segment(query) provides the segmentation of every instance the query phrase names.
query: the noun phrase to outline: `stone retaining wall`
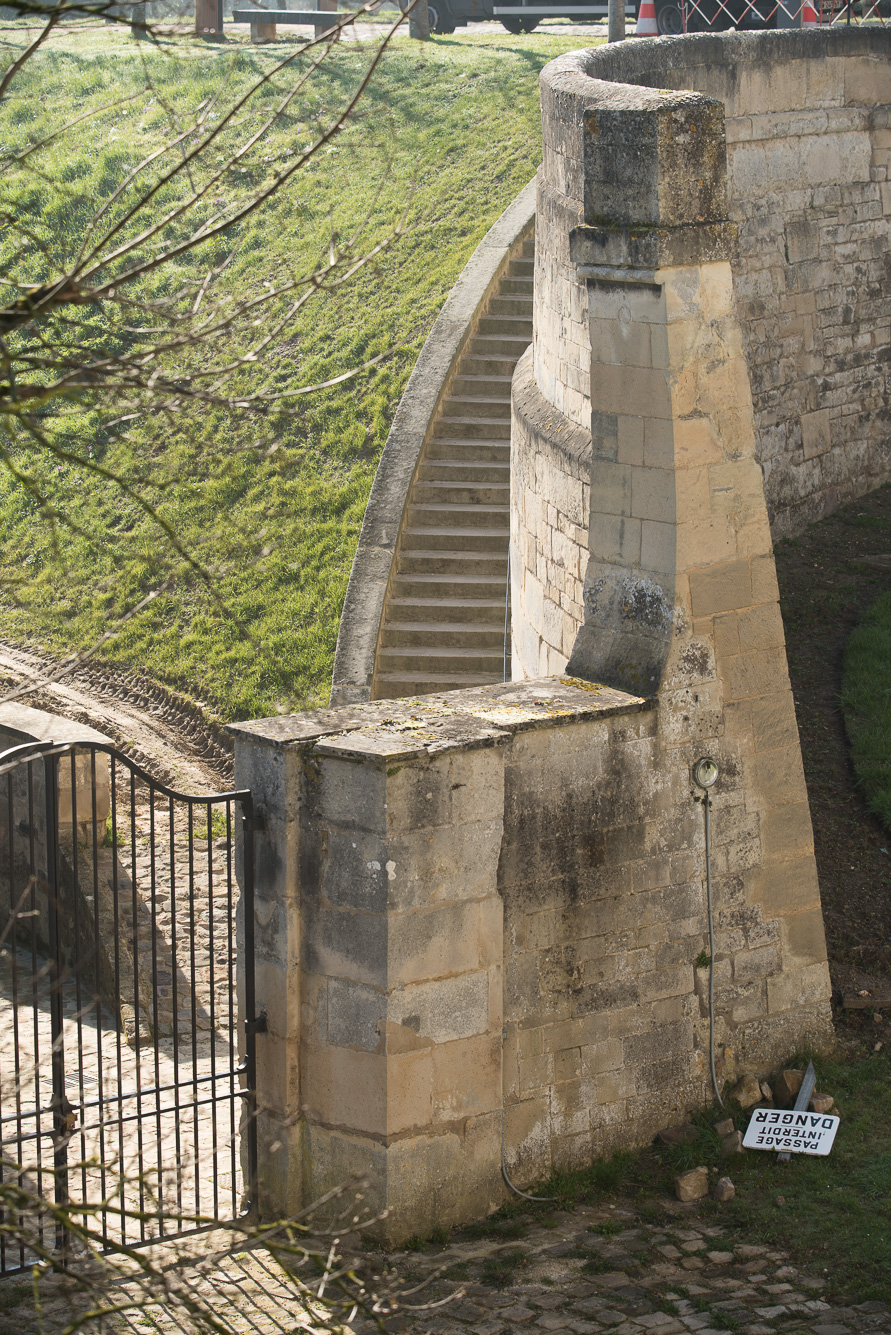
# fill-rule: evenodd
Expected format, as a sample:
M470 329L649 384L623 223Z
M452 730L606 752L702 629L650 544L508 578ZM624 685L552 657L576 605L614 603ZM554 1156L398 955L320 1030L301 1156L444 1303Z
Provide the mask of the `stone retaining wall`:
M366 1177L371 1208L390 1211L380 1230L394 1240L483 1214L506 1198L500 1152L521 1187L621 1145L641 1144L709 1095L707 975L696 963L707 942L703 818L689 775L701 743L691 732L667 755L654 703L581 681L553 678L236 725L236 782L251 789L263 823L258 835L256 900L257 1004L269 1018L258 1048L261 1208L268 1218L288 1214L353 1176ZM712 861L716 910L717 1063L721 1078L734 1078L741 1063L765 1073L803 1041L822 1047L832 1040L825 948L811 848L789 839L804 799L800 777L765 796L746 783L747 739L734 733L712 745L722 773L714 798Z
M791 533L891 477L888 394L891 317L888 229L891 212L891 30L853 27L828 30L719 34L611 45L586 54L585 71L592 80L602 80L597 99L613 106L642 106L629 84L655 89L695 90L723 103L726 124L727 216L739 229L731 263L754 405L757 457L763 468L768 509L775 537ZM542 81L545 150L538 210L536 380L547 401L586 428L589 341L584 296L568 257L569 230L596 214L615 217L615 198L584 201L581 137L571 131L566 89L553 76ZM623 187L616 197L634 210L633 194ZM553 244L540 244L547 228Z

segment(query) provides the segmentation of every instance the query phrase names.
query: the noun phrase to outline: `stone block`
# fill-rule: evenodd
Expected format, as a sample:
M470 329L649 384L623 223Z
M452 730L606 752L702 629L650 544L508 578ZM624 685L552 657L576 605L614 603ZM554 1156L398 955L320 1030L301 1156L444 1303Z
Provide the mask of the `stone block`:
M767 808L802 802L807 796L799 747L790 746L771 751L759 751L748 760L747 775L753 796Z
M757 697L771 696L783 691L788 683L788 676L784 646L741 654L726 661L720 666L728 700L753 699Z
M802 446L805 459L809 459L826 454L831 447L830 414L828 408L801 415L801 430Z
M486 1033L489 1028L489 977L488 970L430 982L407 985L393 992L390 999L390 1016L398 1022L410 1026L418 1035L440 1043Z
M688 1171L675 1177L675 1193L679 1201L689 1202L701 1199L708 1195L709 1187L708 1169L703 1166Z
M803 966L824 962L826 958L826 943L822 912L818 906L807 911L788 915L781 920L780 927L783 956L787 969L791 962Z
M790 689L784 687L764 698L751 701L751 720L754 744L757 751L773 751L784 748L797 748L799 741L793 698Z
M498 1034L435 1045L431 1053L433 1082L432 1091L432 1111L434 1119L450 1121L500 1109L502 1097L501 1064L501 1040Z
M748 874L747 884L752 901L761 905L766 916L773 917L813 909L819 905L819 890L815 863L812 855L804 855L768 865Z
M817 963L794 971L786 972L768 980L768 999L769 1013L773 1015L804 1007L812 1007L819 1003L827 1003L831 993L828 969L826 963Z
M369 1051L376 1051L381 1044L383 1022L386 1017L387 1001L385 994L374 988L336 978L328 978L327 983L326 1034L328 1043L337 1046L356 1047Z
M804 1077L804 1072L800 1070L787 1069L780 1072L774 1083L772 1091L775 1104L781 1108L788 1109L793 1107Z
M690 572L690 590L693 615L699 617L749 607L753 601L751 572L748 561L731 561L718 565L714 569L694 570Z
M744 654L752 652L769 650L780 647L785 661L785 641L783 624L779 604L763 604L756 607L743 610L739 613L738 624L740 652Z
M480 950L480 916L478 902L447 903L405 914L390 914L388 921L388 986L398 988L410 983L471 973L481 967Z

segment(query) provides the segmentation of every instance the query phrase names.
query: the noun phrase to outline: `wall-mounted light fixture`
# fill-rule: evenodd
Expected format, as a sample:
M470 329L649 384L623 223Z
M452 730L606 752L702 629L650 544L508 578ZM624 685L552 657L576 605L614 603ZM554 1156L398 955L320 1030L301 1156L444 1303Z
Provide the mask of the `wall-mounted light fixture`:
M719 767L715 761L707 757L702 757L693 764L692 775L695 784L707 792L715 785L720 774Z

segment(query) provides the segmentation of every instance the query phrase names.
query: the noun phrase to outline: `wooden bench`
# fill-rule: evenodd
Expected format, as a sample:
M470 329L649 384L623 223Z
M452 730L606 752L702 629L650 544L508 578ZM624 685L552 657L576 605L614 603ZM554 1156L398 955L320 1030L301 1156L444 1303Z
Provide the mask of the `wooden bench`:
M251 39L256 42L266 42L275 40L277 25L312 25L315 29L315 35L319 36L342 20L355 16L353 13L319 9L309 10L261 9L253 8L247 9L233 9L232 20L237 23L250 23Z

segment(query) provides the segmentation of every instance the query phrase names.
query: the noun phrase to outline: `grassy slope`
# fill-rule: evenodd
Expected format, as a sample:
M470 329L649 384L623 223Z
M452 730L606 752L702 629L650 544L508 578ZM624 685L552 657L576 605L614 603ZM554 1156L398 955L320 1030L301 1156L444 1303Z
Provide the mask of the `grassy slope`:
M853 761L866 803L891 833L891 593L885 593L873 604L851 636L846 647L842 685L842 701Z
M302 399L299 413L279 431L275 455L239 450L239 425L219 414L197 414L173 431L156 421L136 423L124 448L100 438L90 413L69 415L64 426L71 444L85 453L93 447L147 481L165 514L208 564L227 567L219 586L226 612L186 578L125 627L108 654L213 703L225 718L251 717L326 699L342 600L370 486L396 404L418 351L450 286L485 231L535 171L541 155L537 76L546 59L584 42L575 38L504 35L479 41L461 36L395 44L369 91L358 123L243 229L228 272L232 288L245 292L291 260L310 266L326 251L331 228L346 231L371 207L370 237L383 236L410 198L410 232L337 298L319 297L258 370L258 378L283 387L327 377L397 344L405 346L382 367L348 384ZM61 509L77 518L83 533L51 532L11 477L0 474L0 574L20 581L20 606L4 610L0 633L33 636L55 650L88 643L177 565L135 506L79 471L42 463L36 469ZM223 66L242 82L280 56L288 39L272 48L179 46L166 54L148 53L125 35L94 29L63 37L26 67L0 117L0 143L21 144L59 120L143 84L145 59L158 93L180 108L194 108L216 86ZM28 204L68 244L139 152L164 130L159 105L144 98L128 111L99 116L53 151L52 172L75 184L66 195L36 182ZM305 112L332 104L358 76L368 53L339 50L315 82ZM270 137L271 151L285 149L293 128Z

